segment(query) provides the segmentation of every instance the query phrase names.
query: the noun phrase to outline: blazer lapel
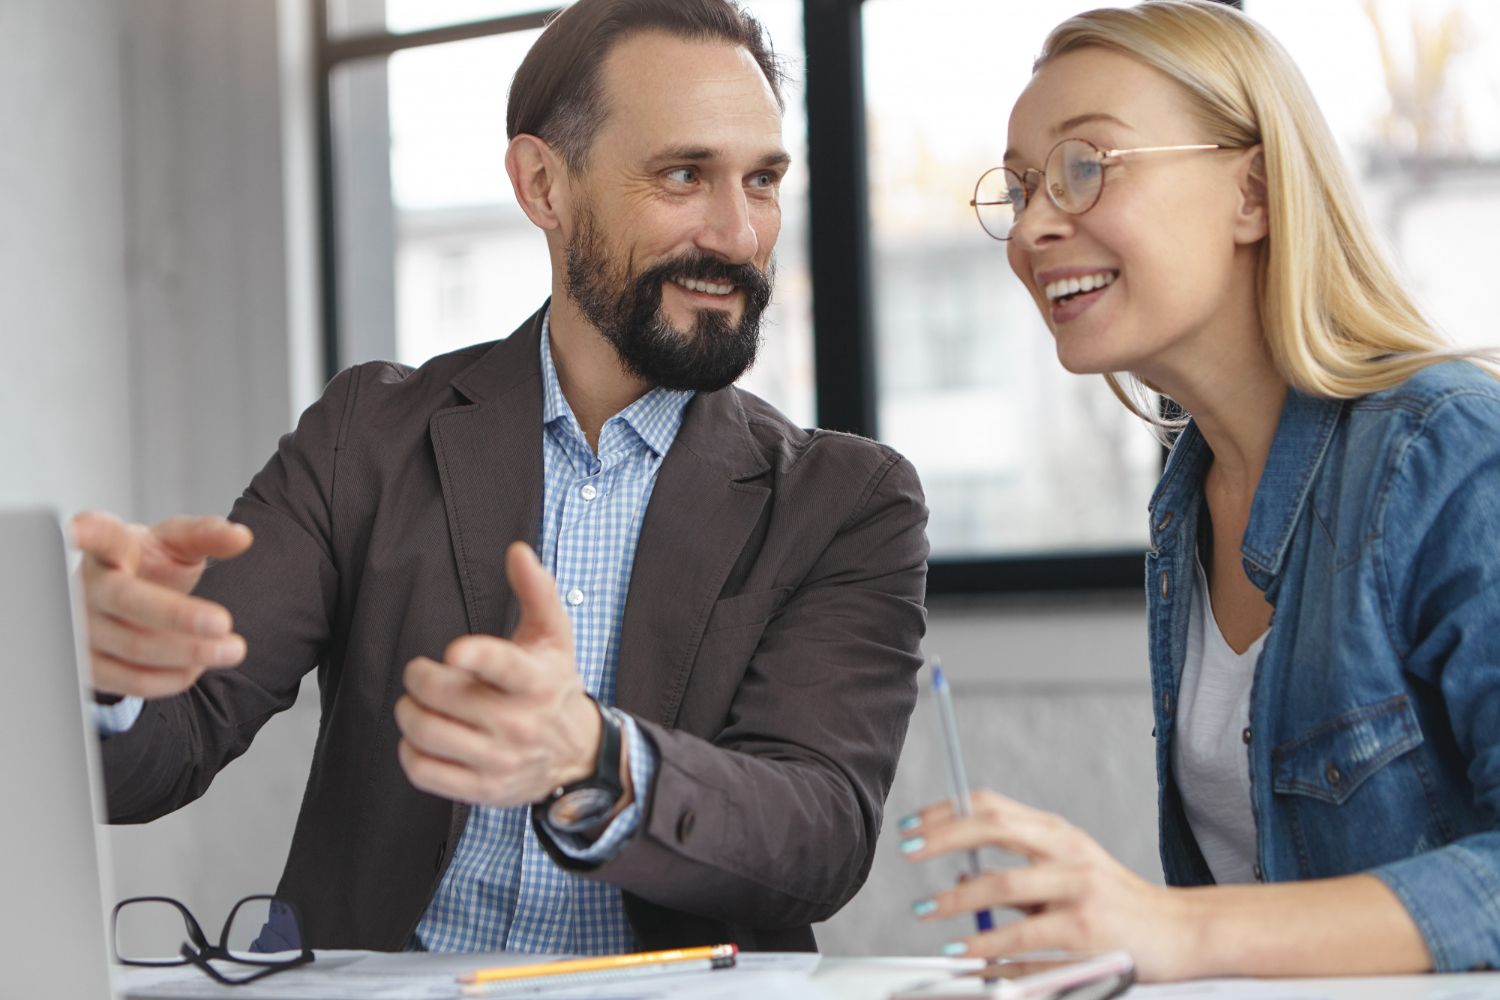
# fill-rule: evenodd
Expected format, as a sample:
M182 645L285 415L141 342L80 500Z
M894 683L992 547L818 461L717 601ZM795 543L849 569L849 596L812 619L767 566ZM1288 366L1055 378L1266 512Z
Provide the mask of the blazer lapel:
M705 625L727 578L761 514L771 490L748 482L763 475L770 467L756 447L735 389L697 395L688 407L675 442L663 460L641 528L622 625L615 697L620 708L670 728L674 723Z
M505 549L517 539L535 545L540 523L542 480L540 333L545 306L510 337L496 343L451 382L465 402L434 414L429 425L448 517L449 531L471 633L509 635L519 615L504 573Z

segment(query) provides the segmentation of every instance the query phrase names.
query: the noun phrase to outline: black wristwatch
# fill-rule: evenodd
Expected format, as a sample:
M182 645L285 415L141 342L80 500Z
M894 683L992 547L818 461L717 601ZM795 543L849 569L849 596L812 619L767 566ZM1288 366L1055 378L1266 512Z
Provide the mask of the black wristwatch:
M602 726L600 746L594 772L581 780L557 788L537 805L544 811L545 822L555 831L571 834L585 833L603 825L625 792L620 775L621 741L621 723L612 710L596 704L601 714Z

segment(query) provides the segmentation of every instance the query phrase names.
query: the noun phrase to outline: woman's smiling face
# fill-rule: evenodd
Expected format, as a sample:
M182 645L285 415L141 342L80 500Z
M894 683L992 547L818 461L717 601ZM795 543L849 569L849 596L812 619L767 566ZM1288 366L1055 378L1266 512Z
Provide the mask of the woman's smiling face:
M1214 348L1214 337L1234 335L1255 321L1255 244L1263 233L1263 210L1259 227L1247 224L1243 185L1249 151L1185 151L1126 156L1106 167L1098 203L1081 215L1059 211L1039 185L1012 231L1007 249L1010 265L1031 293L1053 333L1061 364L1076 373L1132 372L1154 382L1153 373L1169 371ZM1180 85L1130 56L1091 46L1050 59L1035 75L1011 112L1005 165L1019 174L1041 170L1050 151L1062 139L1083 138L1102 150L1208 143ZM1072 279L1089 289L1070 292Z

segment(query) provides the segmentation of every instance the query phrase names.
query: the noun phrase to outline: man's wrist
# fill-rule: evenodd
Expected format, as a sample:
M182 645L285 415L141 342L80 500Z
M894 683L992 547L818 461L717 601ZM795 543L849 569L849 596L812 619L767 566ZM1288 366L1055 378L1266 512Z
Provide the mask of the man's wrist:
M559 771L552 782L553 787L565 786L582 780L593 774L596 769L603 738L603 708L591 697L580 692L581 696L576 699L570 711L573 721L570 726L570 731L580 734L575 758Z
M605 828L611 818L620 812L622 800L626 799L625 782L622 777L623 725L619 717L591 700L600 731L599 745L592 767L578 778L557 784L551 794L540 802L547 825L558 832L587 836Z

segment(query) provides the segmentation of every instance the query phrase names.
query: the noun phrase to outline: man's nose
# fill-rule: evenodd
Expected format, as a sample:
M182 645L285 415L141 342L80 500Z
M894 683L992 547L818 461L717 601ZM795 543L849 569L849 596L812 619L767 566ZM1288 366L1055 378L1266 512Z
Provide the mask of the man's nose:
M752 223L749 204L744 191L736 187L713 192L707 208L707 213L695 242L701 249L731 263L746 263L755 260L759 249L759 236Z

